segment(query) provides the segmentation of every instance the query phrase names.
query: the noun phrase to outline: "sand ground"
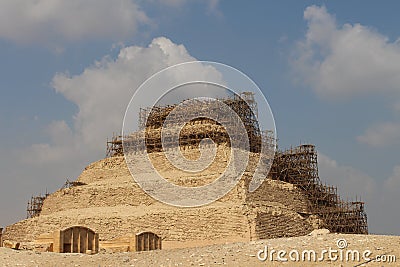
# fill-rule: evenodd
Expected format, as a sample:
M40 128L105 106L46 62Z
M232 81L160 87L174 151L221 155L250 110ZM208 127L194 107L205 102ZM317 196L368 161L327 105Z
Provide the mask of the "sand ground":
M330 234L320 234L320 235L262 240L245 243L234 243L186 249L161 250L157 251L141 252L111 253L101 252L95 255L73 254L43 253L31 251L19 251L0 247L0 266L400 266L400 236L362 235ZM273 255L273 261L270 257L264 261L259 260L257 255L260 250L265 250L267 245L269 256L273 250L277 251L282 250L287 252L281 258L287 258L288 262L278 261L276 251ZM304 250L315 250L316 254L316 261L309 261L307 252L305 256L305 260L301 260ZM331 261L328 256L329 252L324 253L324 261L318 261L324 249L328 251L331 247ZM337 240L341 240L340 246L347 244L345 248L339 250ZM299 254L300 260L295 262L296 250ZM367 255L371 262L363 258L363 252ZM360 256L360 261L356 259L357 251ZM386 255L382 257L375 258L379 255ZM261 252L260 257L266 255ZM340 257L341 252L343 256L342 261ZM346 254L350 256L346 261ZM351 259L355 254L355 260ZM371 251L370 255L367 250Z

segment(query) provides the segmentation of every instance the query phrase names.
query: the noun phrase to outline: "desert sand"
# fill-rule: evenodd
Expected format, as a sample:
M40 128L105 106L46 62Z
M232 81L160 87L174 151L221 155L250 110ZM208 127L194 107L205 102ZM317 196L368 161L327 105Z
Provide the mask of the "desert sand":
M140 252L108 253L102 251L97 255L74 254L60 254L56 253L15 250L0 247L0 266L7 266L400 266L400 236L366 235L334 234L317 233L312 235L297 237L261 240L245 243L231 243L227 244L192 248ZM277 251L283 250L288 253L293 250L297 250L301 254L305 250L313 250L318 253L316 261L308 261L307 254L305 259L298 262L292 261L287 254L281 258L287 258L288 262L283 262L276 259L277 255L273 254L274 260L267 259L263 261L259 260L257 255L259 251L265 249L266 245L270 253L272 249ZM345 239L348 246L342 249L343 255L348 251L353 251L357 250L360 254L360 260L352 260L351 255L347 261L345 256L340 261L340 250L336 241ZM320 252L324 249L328 250L330 248L339 252L331 254L333 259L337 255L337 261L329 260L326 252L324 261L319 261ZM364 260L362 254L368 250L372 251L370 255L367 253L371 261ZM376 257L379 255L385 255L378 263ZM296 254L292 254L294 260Z

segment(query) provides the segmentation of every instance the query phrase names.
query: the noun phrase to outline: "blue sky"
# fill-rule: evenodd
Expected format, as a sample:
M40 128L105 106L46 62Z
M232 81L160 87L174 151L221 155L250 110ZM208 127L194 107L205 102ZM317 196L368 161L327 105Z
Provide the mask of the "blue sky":
M0 89L2 93L0 100L0 166L1 170L0 205L2 213L0 225L6 225L24 218L27 201L31 195L57 190L68 179L75 179L88 163L104 157L106 137L119 132L126 101L133 93L132 89L157 71L169 65L194 59L215 61L230 65L244 72L257 83L267 98L274 114L280 147L284 148L306 142L315 143L319 152L320 174L322 180L337 186L344 197L361 196L366 201L371 233L400 234L397 222L400 218L399 202L400 178L400 40L398 12L400 5L397 1L386 1L384 6L372 1L209 1L162 0L140 1L127 0L109 1L20 1L8 0L0 2Z

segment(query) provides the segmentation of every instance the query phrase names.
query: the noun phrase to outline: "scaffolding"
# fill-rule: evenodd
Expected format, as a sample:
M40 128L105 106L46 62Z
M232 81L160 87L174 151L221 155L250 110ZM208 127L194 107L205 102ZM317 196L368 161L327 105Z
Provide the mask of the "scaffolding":
M113 136L111 140L109 142L108 138L106 144L107 144L106 151L106 157L121 156L123 155L123 147L122 136L120 135L113 134Z
M352 202L348 202L340 201L336 207L324 210L320 209L318 212L319 216L324 220L326 226L331 232L342 233L368 234L368 229L367 216L365 212L364 206L364 202L358 201Z
M42 210L42 208L44 201L50 194L46 192L44 195L41 194L37 196L32 196L30 201L28 201L27 206L27 218L31 218L39 216ZM76 181L71 181L68 178L62 187L60 188L63 189L79 186L85 185L87 184L82 182Z
M45 195L33 196L32 196L30 201L28 201L27 208L27 218L31 218L39 216L42 210L43 203L45 199L50 195L46 191Z
M211 138L217 145L224 144L231 145L230 138L244 141L246 136L241 136L237 132L230 137L223 126L233 122L231 117L220 110L220 104L213 99L198 99L194 105L185 106L185 101L179 104L145 108L141 108L139 114L139 131L126 136L114 135L111 141L107 141L107 157L123 155L123 145L125 145L129 152L143 151L140 141L144 137L147 153L160 152L177 144L173 139L165 138L162 143L162 133L175 133L179 131L179 148L192 147L197 147L204 138ZM317 154L314 144L305 144L283 151L276 151L269 174L269 178L291 183L301 190L308 199L309 213L317 215L331 232L368 234L367 218L363 202L357 200L354 202L344 201L339 197L336 187L322 184L319 177L318 170ZM260 153L271 159L276 149L276 140L273 131L261 131L257 120L258 112L254 94L250 92L246 92L224 99L218 99L228 106L238 115L246 130L251 152ZM179 106L187 110L187 113L193 114L196 119L186 123L182 129L178 128L177 122L181 122L183 118L182 113L172 111ZM217 115L217 121L202 116L205 110ZM262 145L266 147L265 151L261 151ZM123 144L122 139L126 142Z
M82 182L76 181L70 181L68 178L64 184L61 189L65 189L78 186L86 185L87 184Z
M367 216L365 211L364 202L356 200L355 202L349 201L344 201L339 197L336 187L322 184L319 178L318 173L317 153L314 145L303 145L283 151L278 151L275 156L271 169L270 175L272 179L284 181L293 184L298 188L303 191L309 200L308 205L310 213L318 215L324 221L324 227L329 229L332 232L343 233L368 234Z
M134 152L142 150L140 145L141 137L145 139L147 152L161 152L165 149L176 145L173 138L165 138L162 143L162 132L170 137L169 133L175 133L179 131L177 122L183 122L183 116L189 113L196 118L191 121L186 123L179 135L179 147L197 147L203 139L208 138L218 145L223 144L231 145L230 140L234 140L237 145L244 148L244 142L249 141L249 148L251 152L257 153L261 153L261 142L266 142L265 144L268 149L273 151L276 147L274 135L273 131L260 131L257 119L257 104L254 98L254 93L250 92L244 92L239 95L234 95L231 97L216 100L207 98L201 99L191 100L189 105L184 101L179 104L141 108L139 114L139 131L135 132L123 137L120 135L113 135L111 141L107 141L106 157L119 156L123 155L123 146L125 145L129 151ZM233 133L233 136L229 136L224 126L231 125L238 122L232 120L232 116L221 110L220 100L236 113L243 124L247 133L247 138L238 132ZM204 113L216 114L216 120L204 117ZM187 110L187 113L177 112L171 112L179 106L179 109ZM123 145L122 138L125 142Z

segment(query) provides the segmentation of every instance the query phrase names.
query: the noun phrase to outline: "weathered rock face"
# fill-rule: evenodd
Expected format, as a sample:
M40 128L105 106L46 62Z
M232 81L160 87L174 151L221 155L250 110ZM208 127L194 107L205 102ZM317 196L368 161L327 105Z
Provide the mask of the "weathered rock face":
M131 176L123 157L111 157L89 164L77 179L82 185L60 190L48 196L44 202L40 216L19 222L6 228L3 239L15 242L28 243L37 239L39 235L76 225L85 226L99 233L100 241L109 241L129 234L150 231L158 234L163 240L163 248L192 246L235 241L245 241L272 237L295 236L307 234L313 230L312 221L304 215L308 213L307 206L308 199L300 190L290 184L268 179L253 193L248 193L248 186L257 158L257 154L252 154L249 166L239 183L226 195L214 203L198 208L179 208L160 203L146 194L135 182ZM224 169L229 156L226 147L219 146L216 161L204 172L187 174L171 168L166 158L160 153L151 153L151 159L162 175L176 184L194 186L215 180ZM184 152L194 157L198 150Z

